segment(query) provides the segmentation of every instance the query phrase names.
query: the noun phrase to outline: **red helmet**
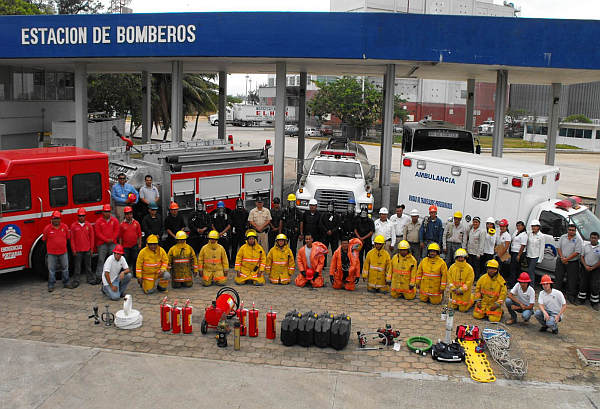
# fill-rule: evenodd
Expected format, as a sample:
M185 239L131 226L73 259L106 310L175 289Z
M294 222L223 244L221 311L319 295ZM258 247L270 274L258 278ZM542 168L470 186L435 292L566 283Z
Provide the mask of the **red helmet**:
M137 195L133 193L129 193L128 196L128 200L130 203L134 203L137 199Z
M508 223L507 219L501 219L498 223L499 226L502 227L508 227L509 223Z
M86 215L87 212L86 212L85 208L79 208L77 212L77 215Z
M116 245L113 251L113 253L117 254L124 255L124 250L122 246L123 245L117 244L119 245Z
M132 207L130 206L126 206L124 209L124 213L132 213L133 211Z
M432 204L429 208L429 212L437 212L438 210L437 206L433 205Z
M518 282L528 283L532 281L531 280L528 273L527 272L523 272L519 275Z
M315 274L315 273L314 269L310 268L309 267L306 271L306 272L305 276L307 280L312 280L314 278Z
M174 210L180 209L179 208L179 207L177 203L175 202L171 202L169 206L169 209Z
M103 204L102 211L105 212L110 212L111 210L111 208L110 204L105 204L104 206Z
M544 274L546 275L543 275L540 281L540 284L552 284L554 283L551 278L548 274Z
M59 218L60 220L61 216L61 212L59 211L53 211L51 217L52 218Z

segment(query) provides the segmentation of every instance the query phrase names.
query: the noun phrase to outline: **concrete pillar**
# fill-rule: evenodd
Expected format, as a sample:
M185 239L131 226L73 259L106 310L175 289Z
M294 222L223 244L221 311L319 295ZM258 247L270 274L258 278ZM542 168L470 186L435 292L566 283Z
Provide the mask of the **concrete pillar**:
M75 133L76 131L75 143L77 147L85 148L89 148L88 131L88 108L87 77L87 68L85 63L76 63L75 67L74 77L75 83Z
M274 197L281 197L283 193L284 175L285 137L284 131L285 127L286 90L286 62L278 62L276 65L276 88L275 121L274 154L274 182L273 191Z
M380 163L381 171L381 181L382 193L381 206L390 208L391 202L391 175L393 135L394 96L395 92L395 64L390 64L386 66L384 89L383 122L383 131L381 149L383 152Z
M142 143L151 143L152 124L151 106L152 97L151 99L152 91L152 74L147 71L143 71L142 74Z
M546 147L545 165L555 165L556 144L558 131L559 113L559 108L561 95L562 85L561 83L552 83L552 95L550 103L548 125L548 131Z
M502 157L503 152L505 112L506 110L506 104L508 81L508 72L505 70L497 70L497 78L495 98L495 111L492 148L492 156L497 157Z
M467 98L466 102L465 125L465 129L473 132L474 122L474 117L475 95L475 79L468 79L467 84Z
M304 164L305 152L305 136L306 114L306 99L307 77L307 72L300 72L300 79L299 101L298 114L298 127L299 131L298 137L297 160L297 184L300 181L302 174Z
M172 142L180 142L182 139L183 115L183 90L182 86L183 74L183 61L172 61L171 92L171 116Z
M224 71L219 71L219 87L218 110L218 139L224 140L226 132L226 118L227 96L227 73Z

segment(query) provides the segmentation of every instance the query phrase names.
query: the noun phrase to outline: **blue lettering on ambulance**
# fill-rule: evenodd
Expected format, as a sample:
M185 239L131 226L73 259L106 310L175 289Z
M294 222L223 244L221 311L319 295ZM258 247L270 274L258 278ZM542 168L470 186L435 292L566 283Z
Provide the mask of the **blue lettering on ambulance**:
M421 204L431 205L435 205L439 208L443 208L450 209L450 211L453 207L453 204L449 202L445 202L433 199L418 196L410 195L409 196L409 201Z
M417 171L415 174L415 177L418 177L432 180L451 184L456 184L455 179L451 177L437 175L424 172Z

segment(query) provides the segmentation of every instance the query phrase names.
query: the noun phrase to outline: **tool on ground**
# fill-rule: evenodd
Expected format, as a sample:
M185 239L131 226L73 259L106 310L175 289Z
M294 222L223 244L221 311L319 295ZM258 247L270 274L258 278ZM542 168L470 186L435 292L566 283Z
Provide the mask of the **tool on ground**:
M335 316L327 312L323 312L325 313L318 314L318 317L315 323L314 332L314 343L317 347L324 348L330 346L331 331L331 327L333 323Z
M178 306L177 307L178 302L176 299L171 310L171 314L172 332L173 334L177 334L181 333L181 316L182 308Z
M506 376L510 378L521 379L527 374L528 365L525 356L521 353L515 340L505 328L502 328L502 324L496 324L496 328L485 328L482 332L483 339L486 341L486 346L490 354L494 360L503 370Z
M298 333L297 338L298 344L302 346L307 347L311 346L314 342L314 332L315 324L318 318L318 314L311 311L301 314L300 320L298 326Z
M345 314L339 314L334 320L332 324L330 339L330 344L334 349L339 350L344 349L347 345L350 337L351 329L351 317Z
M415 336L407 339L407 348L411 351L417 354L425 356L432 347L433 343L431 339L427 337L423 336ZM423 345L416 345L418 344L425 344Z
M205 315L200 328L202 334L206 334L209 328L216 329L220 321L230 319L236 315L236 311L240 305L240 298L238 292L234 289L230 287L222 287L217 293L215 301L212 301L212 305L211 305L205 309Z
M479 326L458 325L456 332L456 338L467 341L477 341L480 337L479 330Z
M122 329L133 329L141 327L143 322L143 317L141 313L137 310L133 309L133 299L131 295L127 294L124 298L123 309L118 311L115 315L115 327Z
M446 330L444 342L446 345L450 345L452 341L453 330L454 310L455 309L449 308L446 315Z
M241 347L241 337L240 330L241 326L239 321L235 319L234 326L234 350L239 351Z
M236 311L237 319L239 320L240 324L240 335L242 336L246 336L247 334L247 319L248 309L243 308L243 301L242 301L239 308Z
M113 313L110 313L109 309L109 305L105 305L105 308L106 310L101 316L102 321L105 323L105 326L111 326L114 322L115 318Z
M485 383L494 382L496 379L485 353L480 346L480 332L477 326L458 325L457 330L457 340L464 349L465 353L465 361L471 377L474 381Z
M378 328L377 332L382 334L386 337L386 341L385 345L392 346L396 341L396 337L397 339L400 335L400 331L396 330L393 330L390 324L386 324L385 328Z
M217 346L222 348L227 347L227 335L229 331L229 327L226 321L225 320L221 320L218 324L216 329L217 333L216 337L217 341Z
M191 334L193 330L192 322L192 318L193 308L191 305L191 303L190 299L187 299L185 304L182 310L183 334Z
M259 332L258 327L258 322L259 310L255 309L255 307L254 302L252 308L248 313L248 322L249 320L248 329L248 336L251 337L258 337Z
M380 350L385 348L388 344L388 340L386 336L382 333L378 332L369 332L365 333L358 331L357 333L359 346L358 350L364 351L369 350ZM372 340L375 340L375 346L368 346Z
M280 338L283 345L287 346L291 346L295 345L297 341L298 331L298 327L301 316L302 315L295 310L294 310L287 313L283 319L281 323L281 329Z
M169 298L165 296L161 302L160 307L161 322L161 326L162 330L166 332L171 330L171 312L172 306L169 304L167 304L167 298Z
M95 319L94 324L96 325L100 324L100 317L98 311L98 306L94 306L93 309L93 314L89 316L88 315L88 319L94 318Z
M465 360L465 352L463 347L459 343L455 341L448 343L441 341L432 346L431 351L432 359L442 362L461 362Z
M276 312L273 312L271 307L269 312L267 312L266 317L266 338L269 339L275 339L276 337Z

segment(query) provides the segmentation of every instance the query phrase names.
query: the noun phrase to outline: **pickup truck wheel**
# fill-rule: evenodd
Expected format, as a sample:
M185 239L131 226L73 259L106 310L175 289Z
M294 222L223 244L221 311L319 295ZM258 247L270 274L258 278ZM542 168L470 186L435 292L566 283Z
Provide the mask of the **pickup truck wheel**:
M35 273L42 279L46 281L48 280L48 274L46 254L46 247L44 242L40 241L35 247L32 254L32 268Z
M217 120L216 120L211 124L214 126L218 126L219 125L219 121Z

